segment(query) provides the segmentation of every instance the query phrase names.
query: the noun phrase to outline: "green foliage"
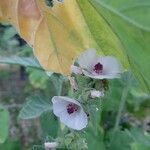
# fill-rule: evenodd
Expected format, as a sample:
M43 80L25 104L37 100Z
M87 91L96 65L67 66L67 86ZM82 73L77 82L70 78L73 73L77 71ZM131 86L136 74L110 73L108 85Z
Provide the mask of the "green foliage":
M124 131L120 131L118 130L115 134L115 135L114 137L111 133L110 137L112 141L111 142L108 149L111 150L120 150L120 148L123 150L131 150L130 145L131 142L133 142L132 138Z
M59 74L55 74L55 73L51 75L49 85L49 90L48 88L50 95L51 98L54 96L66 95L68 93L69 87L69 83L67 78Z
M150 18L150 1L148 0L143 1L135 0L129 1L131 0L122 1L118 0L112 1L104 0L98 1L100 0L92 0L90 2L97 12L104 17L104 18L109 24L118 38L124 50L124 52L127 56L133 72L134 72L134 74L140 82L144 90L149 91L150 91L150 78L149 63L148 65L149 60L150 50L149 52L150 34L150 20L146 18Z
M49 111L51 111L51 107L50 102L46 99L45 98L45 97L38 95L39 96L34 96L27 98L27 100L25 101L27 101L23 108L21 110L19 114L19 118L22 119L31 119L39 117L42 113Z
M107 137L108 135L111 140L110 144L108 146L108 150L119 150L121 148L123 150L146 150L150 149L150 144L149 142L150 138L150 134L146 132L144 133L141 129L135 128L130 129L132 130L126 130L122 131L118 130L117 133L116 131L114 136L113 133L114 132L108 132Z
M91 149L98 150L106 150L106 147L104 142L104 138L103 131L102 130L98 130L95 134L95 131L91 130L91 128L88 128L86 131L85 136L88 147L89 150L93 150Z
M150 148L149 146L147 146L134 142L136 143L132 143L131 145L131 149L134 150L149 150Z
M46 89L47 87L47 83L49 82L49 78L44 70L42 70L31 68L27 68L26 71L27 71L29 75L29 79L30 83L34 86L33 87L42 89Z
M132 146L132 147L136 148L134 147L138 147L134 145L139 145L140 147L147 148L149 147L150 150L150 141L149 143L150 139L150 134L146 132L144 132L140 129L136 128L132 128L130 132L128 131L127 130L128 135L132 138L134 142ZM143 149L142 149L140 150L145 150Z
M43 70L42 69L39 64L35 59L27 57L12 56L7 57L1 56L0 57L0 63L10 64L14 65L15 64L27 67L31 67L39 69Z
M50 112L46 112L42 114L40 118L40 120L42 131L43 137L47 137L50 136L52 138L57 138L59 130L59 126L60 126L58 121L57 118L53 115L54 114Z
M88 147L87 148L87 143L85 142L85 138L80 137L78 134L69 133L69 135L68 133L65 137L65 141L64 139L65 143L65 144L67 148L68 149L79 149L77 150L87 149Z
M0 24L0 36L1 34L0 43L0 53L1 55L1 51L6 54L8 55L8 51L11 55L12 51L14 51L19 49L19 41L14 37L16 34L16 30L11 26L7 24Z
M19 142L17 141L13 141L9 139L5 142L6 143L0 144L0 149L3 150L20 150L21 148L21 146Z
M0 104L0 144L5 142L6 139L8 135L9 123L9 114L7 110L2 106Z

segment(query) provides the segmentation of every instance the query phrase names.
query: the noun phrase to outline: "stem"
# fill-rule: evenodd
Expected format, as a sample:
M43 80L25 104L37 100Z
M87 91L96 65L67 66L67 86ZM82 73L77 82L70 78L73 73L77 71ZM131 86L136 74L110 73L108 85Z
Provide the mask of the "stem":
M110 141L110 146L111 144L112 143L115 136L117 129L118 131L119 125L121 118L122 113L125 106L125 103L127 99L128 93L132 78L130 72L126 77L125 82L126 84L123 90L120 102L120 104L117 115L114 127L114 129L112 137Z
M129 89L131 82L132 78L130 73L128 73L125 79L125 82L126 84L123 90L121 99L120 104L117 115L115 124L114 128L114 132L116 132L118 130L120 121L121 119L121 117L125 104L128 94Z
M128 93L129 88L127 84L126 88L125 86L122 93L122 95L119 108L118 111L115 124L114 129L114 131L117 131L119 127L119 122L120 124L121 117L125 104Z

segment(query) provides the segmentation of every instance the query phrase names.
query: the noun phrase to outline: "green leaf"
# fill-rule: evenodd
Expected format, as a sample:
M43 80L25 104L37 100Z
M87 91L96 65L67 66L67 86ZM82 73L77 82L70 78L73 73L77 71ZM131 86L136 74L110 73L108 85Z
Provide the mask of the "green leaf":
M87 26L90 31L92 37L95 41L97 45L94 45L94 46L100 55L101 54L108 55L112 55L118 58L126 68L128 65L127 59L123 52L123 48L121 44L121 42L117 37L115 33L112 28L111 28L107 22L107 20L105 20L101 14L102 13L98 13L96 9L94 8L92 4L93 0L77 0L77 2L82 13Z
M133 141L131 137L125 132L127 131L118 131L115 133L115 137L109 136L112 138L113 138L111 142L111 145L109 146L109 150L120 150L121 147L121 150L131 150L130 145Z
M49 93L50 91L51 96L55 96L66 95L68 91L69 85L68 79L65 77L59 74L57 74L53 73L50 78L50 88Z
M106 148L104 142L104 136L102 132L100 131L95 134L91 128L87 128L86 132L85 133L85 137L87 141L86 140L88 147L89 150L94 150L92 149L97 150L105 150Z
M21 65L27 67L31 67L35 68L42 69L38 62L34 59L33 58L25 57L11 56L10 57L0 56L0 63L9 64L17 65Z
M9 123L9 114L7 110L2 106L0 104L0 144L5 142L6 139L8 135Z
M136 143L132 143L131 145L131 149L134 150L150 150L150 146L146 146L135 142Z
M46 112L42 114L40 118L40 120L42 131L44 137L50 136L54 138L57 138L57 136L59 128L59 123L57 119L53 114L54 113Z
M144 145L146 147L150 147L150 141L149 143L150 139L150 134L146 132L142 131L142 129L134 128L129 132L130 131L126 131L127 133L134 141L135 142L141 145Z
M41 70L33 68L27 68L26 71L28 72L29 76L28 75L30 83L36 88L45 89L46 89L48 81L49 81L49 77L44 70Z
M51 109L52 109L49 101L44 98L46 97L38 96L33 96L28 98L27 97L27 101L23 108L21 110L19 114L19 118L22 119L31 119L39 117L42 113L49 111L51 111Z
M3 150L20 150L21 148L20 142L19 141L11 140L13 139L9 139L7 140L2 144L0 144L0 149Z
M90 2L93 7L99 14L103 16L103 17L116 35L122 46L125 53L129 60L129 62L134 73L134 74L138 80L145 91L149 92L150 90L150 74L149 67L150 53L149 49L150 37L150 20L148 19L150 16L150 1L148 0L143 1L135 0L129 1L131 0L121 0L123 1L118 0L112 1L114 0L91 0Z
M121 80L118 80L117 79L109 81L109 89L110 90L106 91L106 96L105 94L104 101L101 103L103 104L103 108L101 108L105 111L117 111L119 107L121 96L123 89L123 83L122 85Z

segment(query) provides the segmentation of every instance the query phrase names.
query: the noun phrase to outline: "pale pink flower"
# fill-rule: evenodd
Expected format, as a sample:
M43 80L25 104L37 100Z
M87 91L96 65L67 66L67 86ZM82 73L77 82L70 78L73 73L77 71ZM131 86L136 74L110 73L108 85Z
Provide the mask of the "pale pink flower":
M86 76L96 79L108 79L119 78L121 73L122 73L122 68L121 64L117 61L115 57L110 56L106 56L102 57L96 55L96 51L93 49L89 49L84 52L78 57L79 68L82 68L82 73Z
M84 111L80 103L76 100L72 99L68 97L62 96L55 96L52 98L53 106L53 112L58 118L59 116L60 121L64 124L70 128L77 130L80 130L86 127L88 122L86 113Z

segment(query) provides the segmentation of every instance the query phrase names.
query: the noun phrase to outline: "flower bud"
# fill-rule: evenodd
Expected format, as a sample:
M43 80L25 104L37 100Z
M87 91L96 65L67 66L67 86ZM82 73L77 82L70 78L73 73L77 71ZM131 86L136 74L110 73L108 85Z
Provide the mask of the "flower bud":
M45 150L49 150L54 149L58 146L58 143L56 142L45 142L44 144Z
M104 97L104 91L92 90L90 91L91 97L92 98Z

